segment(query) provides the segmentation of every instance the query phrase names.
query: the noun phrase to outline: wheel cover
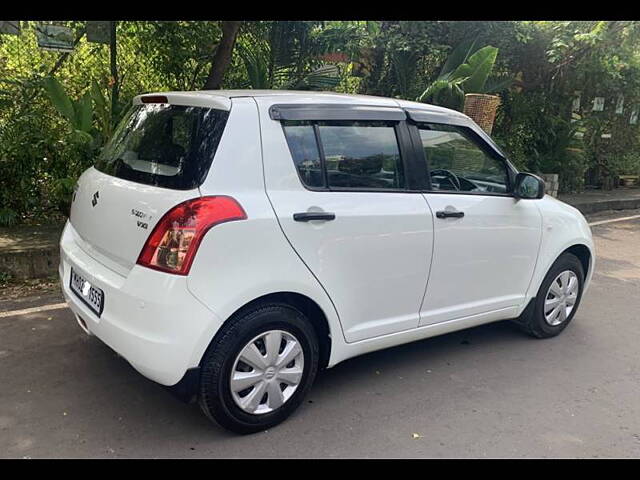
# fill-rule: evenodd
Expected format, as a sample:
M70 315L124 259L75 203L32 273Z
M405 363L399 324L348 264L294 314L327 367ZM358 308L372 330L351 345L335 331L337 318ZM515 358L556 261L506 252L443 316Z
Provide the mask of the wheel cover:
M580 287L577 275L572 270L566 270L559 274L550 285L545 297L544 310L544 316L547 323L552 326L557 326L567 320L574 308L577 300Z
M241 349L233 364L230 377L230 388L232 397L237 406L245 412L257 415L272 412L286 403L299 387L304 371L304 354L300 343L295 336L288 332L280 330L270 330L257 335Z

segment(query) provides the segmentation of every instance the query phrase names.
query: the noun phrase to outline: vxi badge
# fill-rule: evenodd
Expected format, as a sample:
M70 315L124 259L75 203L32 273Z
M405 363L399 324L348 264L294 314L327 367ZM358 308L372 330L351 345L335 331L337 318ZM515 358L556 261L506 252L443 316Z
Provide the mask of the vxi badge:
M146 213L140 211L135 209L131 209L131 215L132 215L139 218L140 219L144 219L148 218L149 220L153 217L147 215ZM137 226L141 228L146 229L148 228L148 223L140 220L137 220Z

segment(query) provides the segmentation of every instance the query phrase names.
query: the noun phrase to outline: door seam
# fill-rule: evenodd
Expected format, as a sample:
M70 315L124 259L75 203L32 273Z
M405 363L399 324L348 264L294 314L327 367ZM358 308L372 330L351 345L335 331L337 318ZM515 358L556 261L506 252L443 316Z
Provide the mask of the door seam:
M425 302L429 284L432 272L432 268L435 249L435 223L433 211L424 193L421 193L422 197L426 204L428 208L431 215L432 234L431 249L431 254L429 264L429 269L423 294L422 300L419 307L418 314L418 324L416 328L419 328L421 323L422 317L421 313Z

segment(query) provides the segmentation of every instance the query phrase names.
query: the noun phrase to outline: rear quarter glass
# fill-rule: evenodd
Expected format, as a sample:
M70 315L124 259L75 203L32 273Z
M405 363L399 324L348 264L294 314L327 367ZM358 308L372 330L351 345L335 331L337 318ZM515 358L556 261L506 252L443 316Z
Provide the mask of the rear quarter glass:
M207 175L230 113L222 110L199 107L153 103L132 106L121 121L113 135L94 165L96 169L109 175L147 185L180 190L188 190L199 187Z

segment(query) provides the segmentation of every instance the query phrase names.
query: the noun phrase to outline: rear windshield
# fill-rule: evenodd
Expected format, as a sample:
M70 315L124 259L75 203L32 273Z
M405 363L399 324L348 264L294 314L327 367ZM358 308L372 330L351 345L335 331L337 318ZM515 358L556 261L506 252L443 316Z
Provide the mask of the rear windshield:
M162 104L143 104L133 106L127 113L119 125L95 164L96 169L116 177L144 184L173 189L192 189L201 185L209 169L228 117L227 111L197 107Z

